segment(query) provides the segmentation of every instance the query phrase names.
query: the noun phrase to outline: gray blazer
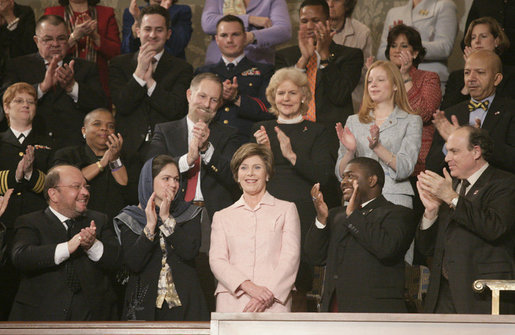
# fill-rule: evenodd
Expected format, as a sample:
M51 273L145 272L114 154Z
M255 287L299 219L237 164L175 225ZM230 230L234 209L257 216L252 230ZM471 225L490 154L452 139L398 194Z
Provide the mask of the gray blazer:
M385 162L379 159L377 155L369 148L367 136L370 136L370 128L375 122L364 124L359 121L358 115L349 116L347 120L346 125L355 136L357 144L356 157L369 157L379 161L385 172L385 184L383 188L383 194L387 200L400 205L411 207L411 197L414 193L408 178L413 172L421 146L422 126L422 119L417 115L407 113L396 106L391 114L381 125L379 139L382 145L396 156L396 163L397 171L387 166ZM347 150L340 142L338 157L335 169L336 175L341 182L342 179L339 170L339 166L342 159ZM402 201L404 197L406 201Z

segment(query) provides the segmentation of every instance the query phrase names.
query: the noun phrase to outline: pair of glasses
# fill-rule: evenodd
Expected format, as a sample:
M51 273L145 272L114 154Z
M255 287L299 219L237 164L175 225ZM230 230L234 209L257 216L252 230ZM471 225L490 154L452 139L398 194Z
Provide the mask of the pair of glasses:
M60 44L63 44L68 42L68 36L66 35L60 35L55 38L47 36L43 37L38 36L38 37L43 44L49 44L53 41L55 41Z
M34 105L36 104L35 100L29 99L17 98L12 100L12 103L20 105L19 104L27 103L29 105Z
M84 184L86 185L60 185L54 186L54 188L65 187L75 189L76 191L80 191L83 188L87 190L88 191L90 191L91 187L89 184Z

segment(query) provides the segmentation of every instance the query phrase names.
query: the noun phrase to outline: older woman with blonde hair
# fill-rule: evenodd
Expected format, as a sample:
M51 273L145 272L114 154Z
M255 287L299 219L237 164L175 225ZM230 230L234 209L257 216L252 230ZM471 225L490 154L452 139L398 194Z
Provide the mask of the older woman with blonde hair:
M278 198L294 202L298 209L301 222L301 231L302 241L316 215L310 194L311 187L316 183L320 183L321 187L325 187L329 182L331 168L334 163L329 150L329 134L323 125L303 119L303 115L307 112L311 96L307 77L304 73L293 68L284 68L277 71L272 77L266 92L267 98L271 105L271 111L277 115L277 120L272 120L260 122L254 125L254 133L257 143L263 144L271 148L274 158L276 174L270 181L268 187L270 194ZM299 305L305 305L305 293L310 290L313 278L312 269L302 257L296 285L298 290ZM299 309L305 310L305 306Z
M422 122L420 116L415 115L409 104L404 83L399 70L396 65L388 61L377 61L371 65L367 72L366 77L363 101L359 113L348 118L344 129L339 122L336 127L337 133L341 143L335 171L337 177L341 182L344 169L349 161L356 157L368 157L378 160L385 172L385 184L383 190L383 194L387 200L397 204L412 208L414 191L408 179L415 167L421 146Z
M243 192L241 198L232 205L216 213L213 218L209 258L212 271L219 283L215 293L217 301L216 312L290 312L292 302L292 292L299 264L300 252L300 225L297 210L294 203L277 199L267 191L267 186L274 174L274 156L266 144L246 143L236 151L230 164L233 175Z

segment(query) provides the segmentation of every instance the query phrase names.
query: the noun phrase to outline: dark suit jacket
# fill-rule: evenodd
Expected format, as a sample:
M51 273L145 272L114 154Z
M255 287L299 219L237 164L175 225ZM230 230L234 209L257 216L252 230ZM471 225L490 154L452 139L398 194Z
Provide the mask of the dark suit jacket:
M515 173L515 101L504 97L499 97L496 95L481 127L487 130L494 143L493 151L493 155L489 161L489 163L498 168ZM426 159L426 168L441 174L442 170L445 165L444 156L442 149L445 142L437 130L435 132L431 148ZM464 101L454 106L449 108L445 112L446 117L450 120L452 115L456 115L460 125L464 125L469 124L469 118L468 101Z
M269 64L265 64L254 62L244 57L232 71L228 70L223 60L221 60L216 64L212 64L201 67L196 70L196 73L200 73L209 72L217 74L222 81L228 80L232 81L235 75L238 83L238 92L241 97L241 102L239 107L233 103L224 101L224 105L220 107L214 120L219 121L227 125L237 128L242 143L248 142L253 136L250 129L255 122L266 120L275 119L275 116L268 111L269 104L266 98L266 92L270 79L274 72L273 66Z
M109 66L109 72L110 90L113 102L116 108L116 118L117 126L124 138L124 149L128 154L128 160L139 150L149 129L153 131L155 124L179 119L187 114L187 105L186 92L189 87L193 70L191 66L183 60L172 56L165 51L162 56L153 75L153 77L157 84L151 96L147 96L147 86L143 87L134 79L133 74L137 66L138 53L125 54L113 58Z
M330 210L326 228L320 229L313 223L307 235L304 249L313 265L327 265L320 311L329 312L331 297L335 294L337 299L339 312L407 312L404 301L404 256L412 241L416 228L413 211L408 208L390 203L381 195L363 208L355 210L348 218L343 207L334 208Z
M430 313L434 312L438 298L443 262L446 262L451 294L457 313L480 313L489 314L491 310L491 292L475 293L472 288L473 282L478 279L492 279L511 280L515 279L515 232L515 179L513 175L489 166L467 193L465 197L460 197L455 210L451 209L445 204L441 205L436 222L428 230L418 230L416 242L418 248L424 255L433 257L429 287L425 302L425 311ZM501 295L501 312L515 312L515 295L504 291Z
M98 71L94 63L75 57L74 77L79 86L79 91L77 104L59 85L49 90L38 102L36 115L33 124L53 138L55 149L70 145L77 145L83 143L81 132L84 116L94 109L107 106L107 101L100 83ZM37 53L16 58L9 61L6 70L6 76L2 88L2 94L12 84L18 82L26 82L33 85L37 89L38 85L43 81L46 71L44 60ZM64 63L68 63L73 59L68 57L64 59Z
M38 133L36 129L32 130L21 145L17 139L10 129L0 134L0 195L3 195L9 188L13 188L14 190L5 213L2 217L2 221L6 225L10 242L14 227L14 222L19 215L28 213L45 208L47 206L42 194L46 173L50 167L51 161L53 154L51 138L44 134ZM33 166L33 172L30 180L23 179L19 182L16 181L15 174L19 161L22 159L28 145L35 145L35 156Z
M315 96L316 110L316 121L325 125L329 130L333 130L337 122L341 122L344 125L348 116L354 114L351 93L359 82L363 65L363 54L360 49L343 46L331 42L330 49L330 60L328 65L323 69L317 71ZM276 54L275 59L275 64L276 70L285 67L295 66L301 55L300 50L298 46L292 46L287 48L279 50ZM332 138L337 151L338 143L336 133L331 131Z
M66 262L73 262L82 289L87 299L87 305L80 306L90 312L91 320L109 320L113 318L112 311L115 300L107 273L116 269L121 258L120 247L114 233L112 222L108 222L105 214L89 210L79 218L72 232L73 236L81 229L90 225L91 220L96 221L96 238L102 242L104 247L103 254L98 262L92 262L80 247L70 258L59 265L55 265L54 256L57 244L68 241L67 231L57 217L48 208L44 210L35 212L19 217L17 221L12 252L12 261L22 274L20 286L10 316L10 320L37 320L54 321L65 320L66 309L72 301L72 293L66 283Z
M236 184L233 178L230 168L230 161L234 153L239 146L236 129L216 122L211 122L209 126L210 130L209 142L214 146L214 152L209 164L201 163L201 188L207 210L211 218L215 211L217 211L227 207L237 200L238 193ZM188 152L188 137L186 116L183 119L156 125L147 158L153 157L159 154L167 154L173 156L177 161L180 157ZM187 176L185 173L182 178L181 196L184 196L187 185Z

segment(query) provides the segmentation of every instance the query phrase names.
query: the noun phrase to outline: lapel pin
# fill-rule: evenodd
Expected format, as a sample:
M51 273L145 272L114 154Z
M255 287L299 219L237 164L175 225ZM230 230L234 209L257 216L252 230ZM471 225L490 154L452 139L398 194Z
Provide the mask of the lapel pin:
M499 115L500 113L500 111L497 111L493 114L495 115Z
M475 190L473 194L473 195L477 195L479 192L479 190Z
M303 132L306 132L308 129L306 125L303 130Z

